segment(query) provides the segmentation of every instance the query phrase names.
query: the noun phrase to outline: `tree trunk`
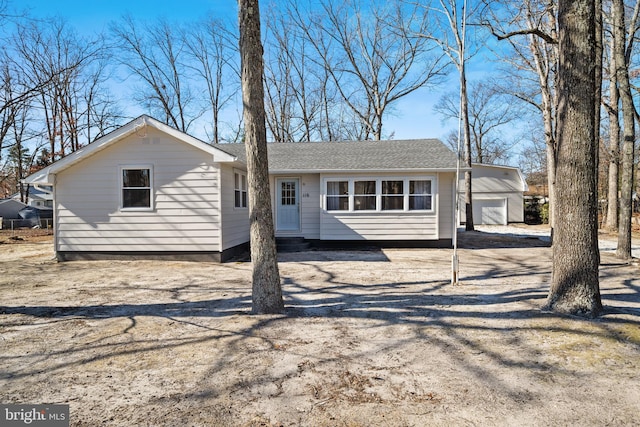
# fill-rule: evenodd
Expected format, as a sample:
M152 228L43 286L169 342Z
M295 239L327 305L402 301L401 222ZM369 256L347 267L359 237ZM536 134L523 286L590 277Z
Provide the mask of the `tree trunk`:
M609 153L610 157L609 161L608 180L608 195L607 210L605 228L610 231L618 230L618 194L620 135L619 112L619 96L617 84L616 72L615 57L611 57L610 74L608 115L609 119L609 141L610 148ZM615 42L611 50L615 51Z
M545 309L591 317L597 316L602 309L599 287L599 257L597 233L597 131L594 109L597 79L595 66L598 57L593 47L596 43L596 13L595 0L560 0L558 18L559 38L558 93L559 98L557 131L556 208L553 249L553 264L552 281Z
M284 309L277 258L269 184L263 81L263 50L261 40L259 8L258 0L239 0L240 47L242 75L242 92L244 111L246 153L247 157L251 256L253 265L252 312L256 314L281 313Z
M597 211L596 215L597 221L597 228L600 228L600 220L598 216L599 208L600 188L599 184L600 176L599 172L600 162L600 149L601 145L600 134L602 107L603 60L604 56L604 48L603 43L604 39L603 26L603 0L595 0L595 18L596 60L594 64L596 73L595 80L594 109L594 120L596 148L595 152L596 178L596 201Z
M618 229L618 239L616 255L619 259L631 259L631 227L634 157L635 130L634 125L635 118L634 114L635 110L629 80L628 64L625 55L626 44L625 35L624 0L613 0L612 5L614 44L614 54L616 65L616 77L618 81L620 98L622 102L623 130L623 140L621 156L621 174L619 218Z
M465 172L465 231L474 231L473 205L472 200L472 160L470 128L469 118L467 86L465 68L465 59L461 57L460 72L461 98L461 109L465 151L465 165L469 170Z

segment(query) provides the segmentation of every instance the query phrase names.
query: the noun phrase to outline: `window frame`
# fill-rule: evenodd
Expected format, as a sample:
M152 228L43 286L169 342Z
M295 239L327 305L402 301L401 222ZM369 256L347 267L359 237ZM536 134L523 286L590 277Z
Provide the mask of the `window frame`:
M379 210L379 204L378 200L380 191L379 190L380 185L378 180L371 178L354 178L350 184L354 185L353 186L353 190L349 192L350 197L353 203L350 202L351 210L358 212L374 212ZM361 182L368 183L373 183L373 193L356 192L356 184ZM358 208L359 204L357 202L356 198L362 198L363 201L367 199L373 198L374 204L373 209L365 208ZM368 185L364 186L368 188Z
M406 207L410 212L419 211L417 212L426 211L433 211L434 207L434 200L433 187L434 185L433 180L423 179L419 179L415 178L413 179L409 179L408 182L409 187L407 189L407 203ZM411 209L411 197L429 197L429 201L430 207L429 209ZM429 193L411 193L411 181L415 182L422 181L430 181L429 188Z
M323 187L324 196L323 198L324 206L325 211L336 212L349 212L351 209L351 199L350 195L351 193L349 180L341 178L335 179L333 178L325 180ZM340 183L345 182L347 183L347 190L346 194L329 194L328 187L328 183L338 183L338 192L340 189ZM346 198L347 202L346 209L328 209L329 205L329 197L338 200L338 206L341 206L340 200Z
M244 210L248 209L248 185L247 172L241 170L235 169L233 170L234 174L233 178L234 184L234 191L233 195L234 201L234 209L240 209ZM235 196L239 193L239 199ZM236 178L238 176L239 180ZM238 186L238 181L240 185Z
M152 164L128 164L126 165L120 165L119 170L119 210L123 212L145 212L154 211L155 207L154 180L154 170ZM132 206L124 207L124 200L125 202L124 192L128 189L149 189L149 206L137 206L139 207ZM149 178L149 187L124 187L124 172L127 170L148 170Z
M435 188L437 188L437 176L431 175L413 175L391 176L379 175L377 176L338 176L324 177L322 180L322 207L325 212L338 214L342 213L357 214L377 213L384 214L413 213L435 213L436 203L436 197ZM376 203L375 210L356 210L354 200L356 196L364 196L355 194L355 181L375 181L376 190L375 195ZM421 193L416 195L430 197L430 209L410 209L410 183L413 181L430 181L430 193ZM383 194L383 181L401 181L403 193L394 195L387 194ZM332 182L347 182L348 191L348 195L330 195L328 189L328 184ZM402 197L402 209L383 209L383 197L390 196L397 198ZM348 209L328 209L329 205L329 198L336 198L348 196Z
M381 178L380 181L380 190L381 202L379 207L380 211L385 212L399 212L407 210L406 195L405 189L406 187L406 179L397 179ZM402 193L384 193L385 187L384 182L400 182L402 189ZM385 200L389 200L402 199L402 208L390 209L392 208L385 208Z

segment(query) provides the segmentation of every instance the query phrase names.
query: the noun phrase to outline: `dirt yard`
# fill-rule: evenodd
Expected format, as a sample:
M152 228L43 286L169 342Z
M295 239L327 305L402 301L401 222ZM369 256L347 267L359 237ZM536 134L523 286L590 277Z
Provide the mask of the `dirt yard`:
M178 262L54 262L50 237L0 241L0 403L69 403L72 426L441 426L638 425L640 421L640 270L637 264L622 264L609 254L602 254L601 286L606 312L597 320L589 321L541 312L550 278L551 250L539 240L474 233L461 236L460 269L462 285L449 285L451 250L317 251L282 255L280 267L287 308L286 316L250 316L251 265L245 261L222 264Z

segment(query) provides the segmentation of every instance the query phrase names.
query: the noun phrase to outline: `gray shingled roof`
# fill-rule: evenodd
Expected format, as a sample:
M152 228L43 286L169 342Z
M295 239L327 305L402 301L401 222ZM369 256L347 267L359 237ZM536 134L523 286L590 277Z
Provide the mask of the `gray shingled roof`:
M331 142L289 143L268 143L269 167L271 172L304 171L328 172L333 171L374 171L429 170L456 169L456 155L440 141L436 139L367 141ZM215 147L235 156L242 162L246 161L244 144L220 144Z

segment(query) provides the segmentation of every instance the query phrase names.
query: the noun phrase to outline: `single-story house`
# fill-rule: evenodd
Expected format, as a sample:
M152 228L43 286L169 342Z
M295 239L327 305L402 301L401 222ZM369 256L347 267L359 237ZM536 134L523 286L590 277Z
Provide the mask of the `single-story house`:
M9 198L0 200L0 228L3 228L4 221L7 221L8 226L4 226L10 228L10 220L15 220L20 219L19 211L27 206L27 205L18 200Z
M482 164L472 164L472 203L474 224L504 225L511 223L524 222L524 192L528 190L527 184L520 170L516 167ZM464 175L461 173L459 187L460 206L459 215L460 224L466 222Z
M147 116L142 116L25 179L25 183L53 187L55 249L58 259L163 258L196 259L223 261L248 247L249 233L245 147L241 144L210 145ZM451 246L453 233L456 155L437 139L414 140L269 144L269 170L276 236L298 237L313 241L363 241L391 244L403 243L430 246Z
M40 209L51 209L53 206L53 191L51 186L43 186L33 185L29 187L27 202L27 206L29 206ZM21 197L20 193L16 193L10 197L19 201Z

